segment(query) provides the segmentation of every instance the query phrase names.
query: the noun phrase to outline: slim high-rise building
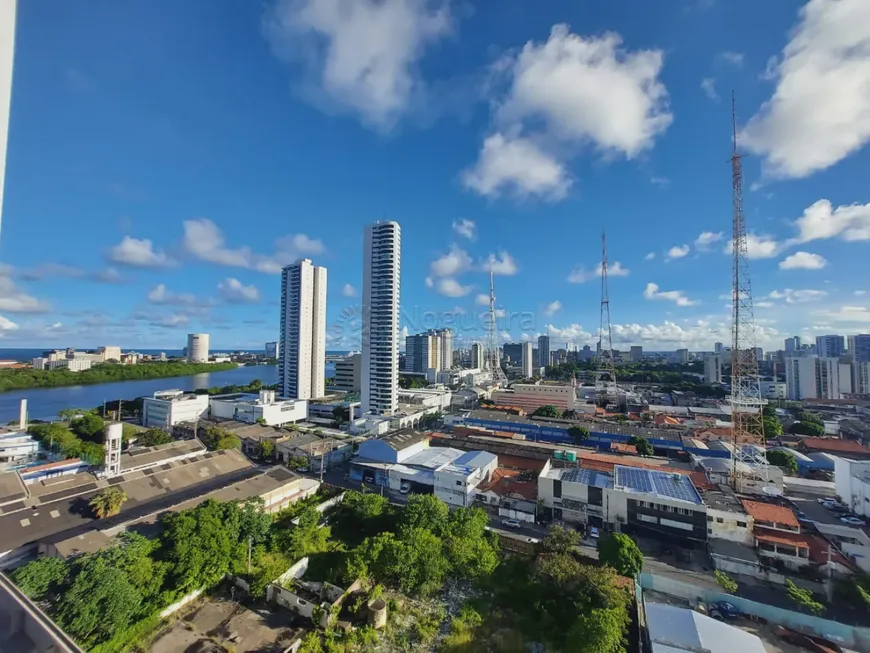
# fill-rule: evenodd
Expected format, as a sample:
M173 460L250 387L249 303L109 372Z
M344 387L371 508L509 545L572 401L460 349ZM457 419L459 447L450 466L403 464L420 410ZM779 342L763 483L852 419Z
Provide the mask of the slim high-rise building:
M545 367L550 365L550 337L547 335L542 335L538 337L538 365L541 367Z
M522 373L524 378L531 378L534 374L534 360L533 347L531 342L523 342L521 345L521 357Z
M483 348L482 344L478 343L473 343L470 350L471 356L471 369L482 369L484 360L483 352Z
M363 357L361 402L363 414L392 415L398 410L398 379L401 246L401 229L398 223L391 221L382 221L366 227L364 242L362 326L362 353Z
M289 398L314 399L325 395L326 294L327 284L327 270L323 267L314 266L310 259L303 259L282 269L282 280L280 339L278 344L279 374L279 391L281 396Z
M280 351L279 343L276 341L274 342L266 342L265 345L264 352L265 358L270 359L278 359Z
M707 384L722 384L722 360L720 355L716 354L708 354L704 359L704 382Z
M444 371L452 369L453 364L453 337L452 330L448 328L433 331L438 337L439 346L440 370Z
M210 341L209 334L201 333L188 334L186 353L187 362L196 363L208 362L209 358L209 351Z
M429 369L442 370L441 357L442 345L440 336L431 331L426 333L406 336L404 372L425 374Z
M847 337L847 346L848 352L854 362L870 362L870 334L861 334L857 335L851 335Z
M630 346L630 362L642 362L643 358L643 346Z
M721 354L722 351L724 346L722 342L718 342L714 343L714 353L717 354Z
M837 358L844 354L845 349L845 338L841 335L825 335L816 337L816 355L821 358Z
M787 358L785 362L787 391L787 398L791 400L816 399L841 399L844 394L852 393L852 370L850 364L840 363L838 358L823 358L810 356Z
M6 159L10 116L14 53L16 26L16 10L17 0L0 0L0 219L2 221Z
M785 354L787 356L791 356L798 352L800 348L799 342L796 343L796 337L789 337L784 340Z

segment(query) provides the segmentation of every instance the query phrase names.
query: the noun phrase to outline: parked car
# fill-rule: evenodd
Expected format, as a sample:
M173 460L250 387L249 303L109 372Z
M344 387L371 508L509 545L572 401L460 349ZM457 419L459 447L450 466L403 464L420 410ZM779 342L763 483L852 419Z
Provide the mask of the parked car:
M411 489L411 485L407 482L403 482L400 486L400 493L404 494L408 494L409 493Z
M854 526L860 526L862 527L867 525L866 521L857 517L851 516L845 516L840 518L841 522Z
M599 537L599 530L598 528L593 526L589 528L589 536L593 539L598 539Z
M731 621L740 618L742 615L735 605L727 601L723 601L714 603L709 606L709 616L720 621Z
M522 527L522 523L516 519L506 519L501 521L502 526L514 529L518 529Z

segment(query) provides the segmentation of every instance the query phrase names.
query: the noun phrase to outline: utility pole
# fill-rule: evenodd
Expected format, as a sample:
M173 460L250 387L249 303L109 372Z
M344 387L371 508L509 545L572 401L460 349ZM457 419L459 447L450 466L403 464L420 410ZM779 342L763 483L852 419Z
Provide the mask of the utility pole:
M248 545L247 568L247 572L250 577L251 567L252 561L251 563L252 547L252 539L250 535L248 538Z

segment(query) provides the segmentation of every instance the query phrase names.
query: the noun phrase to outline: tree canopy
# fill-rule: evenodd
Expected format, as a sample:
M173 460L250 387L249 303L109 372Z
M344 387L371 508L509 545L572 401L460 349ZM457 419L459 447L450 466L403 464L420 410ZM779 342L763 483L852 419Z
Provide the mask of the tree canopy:
M167 432L157 428L152 428L136 435L137 440L135 444L142 446L150 447L165 444L172 442L173 439Z
M587 440L590 436L590 432L588 428L584 427L577 426L573 426L567 429L567 433L572 439L575 444L579 444Z
M204 429L200 430L198 435L203 444L210 450L241 449L241 441L237 435L225 429L215 426L209 426Z
M786 451L768 450L766 456L769 463L778 467L782 467L793 475L797 473L798 469L798 465L794 456L790 453Z
M542 548L545 552L550 553L566 554L571 552L580 544L581 538L579 533L575 530L558 525L551 526L547 535L542 542Z
M101 519L119 514L121 508L128 498L124 490L120 488L112 486L104 489L90 499L89 505L97 518Z
M533 412L533 416L537 416L551 418L560 418L563 412L553 405L545 405L538 408Z
M600 538L598 542L599 561L610 566L623 576L633 577L643 569L644 557L637 545L629 536L623 533L612 533Z
M633 436L628 439L628 444L635 446L639 454L645 456L650 456L654 455L654 448L645 438L637 436Z
M70 430L78 437L83 440L98 443L102 443L104 439L105 421L99 416L92 413L86 413L70 421Z

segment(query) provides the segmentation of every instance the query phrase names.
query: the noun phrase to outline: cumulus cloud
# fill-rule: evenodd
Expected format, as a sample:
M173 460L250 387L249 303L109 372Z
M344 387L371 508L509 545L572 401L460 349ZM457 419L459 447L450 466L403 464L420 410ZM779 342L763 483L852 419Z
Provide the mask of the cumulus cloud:
M742 67L744 60L744 54L739 52L727 51L722 51L717 57L717 61L721 64L728 64L738 68Z
M698 301L690 300L681 290L661 291L656 283L649 282L646 287L643 294L646 299L653 300L664 300L674 302L677 306L684 307L692 306L698 304Z
M496 275L511 276L515 275L518 271L518 267L512 256L507 252L503 250L495 254L490 254L480 265L481 269L488 272L491 272Z
M15 313L41 313L46 311L50 308L46 303L28 294L16 285L9 274L11 270L5 269L0 274L0 311Z
M449 34L451 29L450 2L439 0L278 0L265 18L265 34L278 57L302 68L304 76L303 95L313 103L327 110L357 114L363 123L381 131L387 131L393 128L416 98L425 94L425 85L418 72L418 65L426 49Z
M473 262L471 258L466 251L454 244L452 244L448 252L430 263L430 275L436 277L447 277L456 275L471 269Z
M572 270L567 279L568 283L584 283L597 278L600 278L602 273L602 264L597 264L599 265L591 270L580 267ZM615 277L623 277L630 275L630 270L623 267L619 260L608 265L608 278ZM646 260L650 260L649 254Z
M342 296L347 297L356 297L358 293L356 288L350 284L345 284L342 290Z
M781 55L768 65L768 75L777 82L773 95L749 121L742 134L742 141L751 151L763 155L766 175L783 178L799 178L827 168L860 149L870 138L870 68L867 64L867 53L870 48L870 4L865 0L810 0L800 10L799 21Z
M174 293L168 290L165 284L162 283L157 285L148 292L147 297L148 302L153 304L162 305L192 306L198 303L194 295L187 293Z
M749 259L761 259L772 258L776 256L781 252L783 245L773 237L768 235L760 235L748 233L746 239L747 254ZM730 256L733 252L733 241L729 240L722 252Z
M695 239L694 243L697 250L702 251L707 251L711 245L722 240L724 237L724 232L718 232L704 231Z
M675 246L670 248L667 253L667 260L673 260L678 259L684 257L689 253L690 249L689 245L683 245L681 246Z
M856 306L846 305L836 310L818 312L813 315L835 322L850 323L858 323L858 329L863 325L870 324L870 309L865 306Z
M788 256L779 263L779 268L784 270L797 269L816 270L824 268L827 264L827 260L823 257L817 254L800 251Z
M304 255L320 254L326 251L323 243L304 234L283 236L276 241L274 254L270 255L257 254L248 247L231 248L227 246L223 232L213 221L205 218L184 221L184 232L182 247L188 254L200 260L226 266L246 268L268 273L279 273L284 266L294 262Z
M217 286L219 292L223 300L229 303L254 303L258 302L260 298L260 294L257 288L253 285L245 285L236 278L225 278Z
M834 210L830 201L825 198L816 202L806 209L802 216L793 223L799 233L793 242L804 243L816 240L838 238L850 242L870 240L870 204L857 204L839 206Z
M488 294L481 293L476 296L475 301L476 304L482 306L488 306L490 299Z
M145 268L161 268L170 266L174 263L163 251L155 249L151 240L147 239L141 239L125 236L120 243L109 250L108 257L112 262L127 266Z
M472 220L466 219L453 220L452 227L453 231L458 235L469 240L475 240L477 231L476 223Z
M449 277L447 278L441 278L435 281L434 286L435 291L442 295L455 298L464 296L468 294L474 289L472 285L464 286L454 279Z
M715 78L704 78L701 82L700 86L703 91L708 98L714 101L719 101L720 98L717 91L715 87Z
M556 300L551 302L545 307L544 311L545 315L550 316L554 315L557 311L558 312L562 307L561 301Z
M804 303L818 300L827 296L827 291L811 289L795 289L787 288L783 290L774 290L767 296L771 299L782 300L789 304Z
M489 136L485 139L477 162L463 173L463 182L472 190L489 197L509 194L521 197L534 196L554 200L564 197L572 182L565 166L585 145L607 156L619 155L631 159L652 146L656 137L666 130L672 121L666 88L659 79L663 58L661 50L626 50L618 34L611 32L598 36L585 37L572 33L566 24L554 25L546 43L529 42L520 50L506 54L493 64L490 88L495 89L493 125Z
M644 260L653 260L657 257L656 256L655 252L650 252L645 255Z

